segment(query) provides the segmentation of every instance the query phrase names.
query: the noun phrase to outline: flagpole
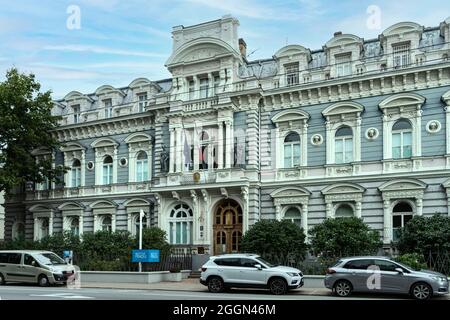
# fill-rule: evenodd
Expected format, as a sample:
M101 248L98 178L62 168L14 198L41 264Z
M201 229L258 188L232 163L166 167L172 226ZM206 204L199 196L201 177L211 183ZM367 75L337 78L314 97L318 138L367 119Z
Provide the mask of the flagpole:
M139 219L139 250L142 250L142 220L144 213L142 209L140 210ZM139 272L142 272L142 264L143 263L139 262Z

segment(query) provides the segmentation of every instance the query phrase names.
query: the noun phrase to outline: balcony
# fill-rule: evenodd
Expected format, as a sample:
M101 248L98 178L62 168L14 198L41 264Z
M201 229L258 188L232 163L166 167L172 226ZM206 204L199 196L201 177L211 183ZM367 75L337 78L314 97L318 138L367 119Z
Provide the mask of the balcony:
M216 96L208 98L202 99L186 102L183 105L183 111L187 112L192 111L198 111L212 108L218 104L219 100L217 96Z

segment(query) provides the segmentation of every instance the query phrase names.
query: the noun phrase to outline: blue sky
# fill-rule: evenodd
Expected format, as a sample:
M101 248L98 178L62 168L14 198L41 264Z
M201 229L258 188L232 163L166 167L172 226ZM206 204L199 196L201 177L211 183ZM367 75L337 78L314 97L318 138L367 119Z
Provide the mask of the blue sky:
M22 71L35 73L45 90L52 89L54 98L60 98L73 89L89 94L104 83L119 87L128 85L133 79L143 76L153 80L171 77L164 65L171 52L172 41L170 32L173 26L194 24L219 18L226 14L231 14L240 20L239 34L247 41L248 52L254 52L249 59L270 58L278 49L287 44L299 44L312 49L319 49L337 31L355 34L366 39L375 37L392 24L402 21L414 21L425 26L436 26L450 16L450 1L423 0L398 1L354 0L344 1L314 0L288 0L272 1L250 0L78 0L18 0L12 1L0 0L0 64L1 80L9 67L16 66ZM67 10L73 4L80 8L81 29L68 29L66 23L69 16ZM371 4L380 7L380 29L368 28L366 22L369 16L367 9Z

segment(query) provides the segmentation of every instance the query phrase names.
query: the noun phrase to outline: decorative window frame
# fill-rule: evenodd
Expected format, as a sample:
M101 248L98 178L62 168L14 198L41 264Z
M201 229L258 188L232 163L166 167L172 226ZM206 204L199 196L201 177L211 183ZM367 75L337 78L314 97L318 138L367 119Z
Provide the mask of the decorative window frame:
M82 205L78 203L74 202L69 202L61 205L57 209L61 211L63 222L63 231L70 231L71 229L71 223L73 218L75 217L79 219L79 235L81 236L83 233L83 228L84 224L83 215L85 207Z
M361 162L361 114L364 110L364 107L358 103L350 101L343 102L339 102L331 105L321 112L326 120L326 164L335 164L335 135L337 130L343 126L347 126L351 128L353 132L353 162ZM347 164L338 164L342 166Z
M180 245L181 246L188 246L194 244L196 241L196 221L194 208L189 202L177 200L170 205L167 211L166 223L168 238L169 243L174 246ZM187 243L170 243L171 235L170 237L171 227L171 223L176 223L178 222L188 222L188 234ZM171 217L171 213L174 208L179 204L188 206L187 214L190 208L193 217L184 219L184 218L176 218ZM192 224L192 231L190 228L189 222L193 223ZM176 241L176 236L172 235L174 241Z
M99 138L92 143L91 146L95 151L95 167L94 165L95 173L95 185L99 186L103 185L103 161L106 156L111 156L113 160L113 171L112 184L117 184L118 150L119 144L115 141L111 139L107 138Z
M361 218L362 216L362 203L363 195L366 189L358 184L348 183L339 183L331 185L324 188L321 192L324 197L324 199L326 206L326 218L335 218L335 213L337 208L339 204L346 203L352 205L354 209L354 213L356 217ZM350 204L354 201L354 205Z
M135 230L136 216L138 220L139 218L140 209L144 211L147 221L147 228L149 228L151 224L150 215L150 202L144 199L136 198L128 200L123 204L125 208L127 215L127 226L130 233L134 235L138 235L138 230Z
M138 133L132 134L125 139L128 146L129 157L128 166L129 173L128 176L128 181L131 183L136 182L136 167L137 155L142 151L146 152L147 156L148 168L148 180L151 180L152 176L152 138L150 135L140 132Z
M356 207L357 209L356 203L343 201L344 202L336 202L333 206L333 217L336 217L336 212L340 206L345 205L347 205L351 207L353 211L354 216L356 216ZM359 209L361 212L361 205L358 206L360 207ZM359 213L360 215L360 212Z
M450 90L448 91L442 95L441 99L445 104L444 109L446 116L446 145L447 163L447 167L449 167L450 169Z
M85 181L86 159L86 148L81 145L77 143L69 143L60 149L64 155L64 166L72 168L72 164L75 159L80 160L81 166L81 170L80 187L85 187ZM66 188L71 187L72 177L72 170L68 170L68 171L64 176L64 183Z
M112 232L115 232L116 228L116 224L117 204L106 200L100 200L91 204L90 207L92 211L94 219L94 232L102 230L102 222L103 216L107 215L111 215L112 225Z
M276 150L275 155L275 161L276 169L284 169L284 139L290 132L294 132L300 135L300 167L307 166L307 153L308 139L307 135L308 121L310 117L309 114L301 110L284 110L273 116L271 120L275 125L275 146Z
M383 229L383 242L386 244L390 244L393 238L392 233L392 210L397 203L401 201L409 201L413 210L413 214L421 216L423 207L423 198L424 192L428 185L423 182L415 179L399 179L395 180L391 180L384 183L378 188L382 195L383 203L384 224ZM410 199L416 199L413 201Z
M33 235L33 239L36 241L41 239L42 238L42 234L40 233L39 229L41 225L40 219L43 218L48 218L49 222L49 235L51 236L53 233L54 210L54 209L37 204L29 208L28 211L32 213L33 215L33 222L34 220L33 227L34 232Z
M450 179L447 179L442 185L445 190L446 190L447 200L447 213L449 217L450 215Z
M383 160L392 160L392 128L396 121L402 118L409 120L411 122L412 130L412 157L421 157L421 129L422 111L421 109L425 101L425 98L415 93L402 93L394 95L383 100L379 105L379 107L383 114Z
M282 220L287 209L288 208L294 206L299 208L301 215L301 219L302 227L306 235L308 234L308 205L311 192L306 189L299 187L284 187L274 191L269 195L272 197L275 208L275 218L278 220Z

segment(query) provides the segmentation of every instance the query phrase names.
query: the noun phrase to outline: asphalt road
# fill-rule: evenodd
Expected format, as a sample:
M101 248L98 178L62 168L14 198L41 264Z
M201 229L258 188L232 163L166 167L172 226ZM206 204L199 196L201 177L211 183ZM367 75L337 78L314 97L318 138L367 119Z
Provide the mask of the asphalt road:
M0 299L3 300L103 300L334 300L338 299L353 300L394 299L407 299L407 297L401 296L371 295L373 296L359 295L355 294L348 298L341 298L330 295L308 295L299 290L293 291L286 295L282 296L274 296L263 290L233 290L229 292L218 294L211 294L207 292L170 291L160 290L138 290L91 288L69 289L65 287L51 287L43 288L35 286L23 285L6 285L0 287Z

